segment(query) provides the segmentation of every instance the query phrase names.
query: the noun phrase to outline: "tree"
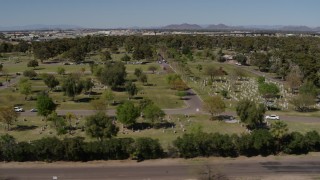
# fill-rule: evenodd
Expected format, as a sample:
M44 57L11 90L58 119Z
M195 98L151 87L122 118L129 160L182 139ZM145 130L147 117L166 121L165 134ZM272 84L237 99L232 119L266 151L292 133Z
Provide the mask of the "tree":
M269 68L270 64L269 57L267 54L263 53L255 53L251 55L250 61L251 63L259 68L259 70L267 70L265 69Z
M29 78L32 79L36 77L37 75L37 73L33 70L25 70L23 73L24 76Z
M127 62L131 60L131 57L126 54L122 57L121 56L121 61Z
M209 65L205 68L205 70L204 74L210 76L212 82L213 80L214 82L214 78L217 76L221 76L225 75L225 71L220 67L219 69L216 69L215 66Z
M71 74L63 81L62 86L62 90L67 96L72 97L72 100L74 100L75 96L81 93L83 89L84 88L83 83L80 79L78 75L74 74Z
M57 69L57 73L60 75L64 75L65 73L65 69L62 67L58 67Z
M309 94L300 94L292 98L289 102L294 106L295 110L301 112L305 112L309 111L311 106L315 105L316 103L314 96Z
M73 47L68 51L66 52L65 56L70 59L76 62L80 62L84 60L87 52L86 52L84 48L78 45L79 46L75 46Z
M91 78L87 78L83 83L84 88L85 92L86 92L90 91L90 95L93 87L94 87L94 83L93 83Z
M247 57L243 54L238 54L233 58L236 60L241 64L244 65L247 63Z
M131 82L133 81L129 81L128 83L127 81L125 88L129 96L129 100L131 98L138 93L138 89L134 83Z
M3 64L0 64L0 72L2 72L3 68Z
M310 95L314 97L316 97L317 96L319 92L316 86L310 81L306 81L306 83L305 81L299 89L299 93L301 94Z
M57 132L58 135L66 134L67 132L66 125L66 121L63 117L58 115L54 110L48 117L47 120L48 121L52 122L54 127Z
M139 112L138 107L137 109L131 101L126 101L125 103L119 106L118 107L116 112L116 116L119 121L125 125L128 126L135 124L136 120L139 116L140 115Z
M262 124L264 117L264 116L266 109L264 105L262 104L258 104L258 105L254 102L246 99L244 100L240 100L237 105L236 110L237 114L240 118L241 122L245 123L247 124L249 128L253 129L258 127Z
M153 104L146 106L143 110L142 112L144 117L144 118L148 120L153 124L158 120L158 121L165 116L165 114L163 110L159 107L154 104Z
M58 84L59 86L59 82L57 78L56 80L56 77L52 74L44 74L43 77L44 82L50 89L51 90L57 86Z
M7 125L7 129L8 131L10 130L10 126L16 121L19 115L19 114L15 112L13 108L10 106L6 106L4 107L0 107L0 121L6 124Z
M111 53L108 51L104 51L106 52L101 53L101 57L102 61L105 61L112 60Z
M226 106L223 100L220 96L213 96L209 98L204 101L204 109L208 111L211 115L211 119L215 118L213 117L220 114L225 111Z
M31 83L28 79L22 78L21 80L20 78L19 85L19 90L21 94L25 95L25 100L27 99L28 95L30 95L32 91L32 87Z
M131 150L132 158L137 160L140 161L147 159L156 159L162 157L163 153L163 150L158 140L155 140L147 137L143 137L141 138L137 138L133 144L132 145Z
M260 83L258 87L259 93L264 97L275 97L280 91L277 85L273 83Z
M35 67L39 66L39 64L37 60L32 60L28 62L27 67L31 67L35 68Z
M126 75L126 69L123 63L121 62L116 62L112 64L112 63L107 62L104 68L101 69L100 73L97 74L98 77L101 82L106 85L111 86L111 88L116 88L119 86L124 84Z
M118 127L115 126L111 118L106 115L106 114L102 112L99 112L94 115L86 117L86 124L85 122L86 129L86 133L91 136L91 137L96 138L99 140L103 140L105 138L111 138L112 136L116 136L119 130Z
M152 71L153 75L158 68L156 67L158 66L152 65L150 65L148 68L149 71Z
M289 69L291 69L290 73L286 76L286 80L289 87L291 88L293 94L296 88L297 89L298 89L302 83L302 77L303 79L302 73L299 67L299 66L295 65L297 66L293 66Z
M139 80L141 82L144 84L148 82L148 78L146 74L144 73L140 75Z
M201 64L197 64L196 68L200 73L203 68Z
M138 79L143 73L143 72L141 68L135 68L134 73L134 74Z
M51 114L54 110L55 112L56 106L54 102L53 102L52 98L50 98L48 94L44 93L39 94L37 97L36 107L38 111L38 115L44 116L46 121L49 114Z
M271 126L270 133L271 131L272 136L276 139L277 151L281 151L280 150L284 137L288 135L288 127L286 123L282 121L276 121L272 123Z

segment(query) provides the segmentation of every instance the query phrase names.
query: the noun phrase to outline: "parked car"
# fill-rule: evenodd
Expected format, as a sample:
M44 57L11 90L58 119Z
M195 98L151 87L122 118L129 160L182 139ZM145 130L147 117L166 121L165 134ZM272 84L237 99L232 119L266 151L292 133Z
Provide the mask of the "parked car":
M29 111L31 112L37 112L37 109L34 108Z
M24 109L21 107L14 107L15 112L24 112Z
M280 120L279 116L277 115L268 115L264 118L266 119L275 120Z

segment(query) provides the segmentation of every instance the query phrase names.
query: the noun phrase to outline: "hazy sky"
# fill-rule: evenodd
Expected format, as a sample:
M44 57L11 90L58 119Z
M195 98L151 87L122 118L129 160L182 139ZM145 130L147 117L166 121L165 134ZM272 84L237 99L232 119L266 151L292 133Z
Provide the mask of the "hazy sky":
M154 26L159 26L176 23L214 24L223 23L229 25L295 25L320 26L320 0L0 0L0 26L15 26L35 24L41 24L52 25L63 24L78 25L84 27L97 27L104 28L137 26L145 27Z

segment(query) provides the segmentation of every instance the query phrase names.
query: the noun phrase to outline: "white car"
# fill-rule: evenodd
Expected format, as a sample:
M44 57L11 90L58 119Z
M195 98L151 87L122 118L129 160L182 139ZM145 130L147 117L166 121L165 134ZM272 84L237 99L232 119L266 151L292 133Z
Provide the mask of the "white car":
M268 115L264 118L266 119L275 120L280 120L279 116L275 115Z
M14 111L17 112L24 112L24 109L21 107L14 107Z

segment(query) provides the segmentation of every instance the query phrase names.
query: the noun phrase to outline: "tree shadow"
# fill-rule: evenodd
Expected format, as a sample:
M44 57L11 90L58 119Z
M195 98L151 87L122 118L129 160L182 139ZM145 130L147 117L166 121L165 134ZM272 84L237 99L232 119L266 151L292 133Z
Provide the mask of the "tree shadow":
M33 125L29 126L27 125L18 125L15 127L11 128L11 130L16 131L22 131L33 130L37 128L38 126Z
M75 102L81 102L79 103L83 102L81 103L85 102L83 103L89 102L95 98L91 97L84 97L86 98L81 98L76 100Z
M46 68L40 67L36 68L33 69L35 70L44 70Z
M140 96L136 96L131 99L140 100L144 98Z

